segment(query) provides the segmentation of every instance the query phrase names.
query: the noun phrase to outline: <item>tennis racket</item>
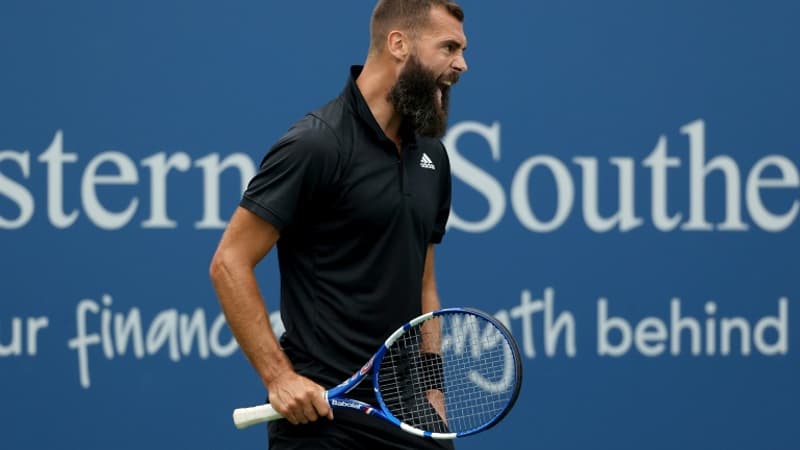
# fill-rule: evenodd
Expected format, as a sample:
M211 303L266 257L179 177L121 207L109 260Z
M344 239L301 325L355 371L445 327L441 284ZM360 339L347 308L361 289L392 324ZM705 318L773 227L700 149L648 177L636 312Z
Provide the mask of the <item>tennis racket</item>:
M324 393L326 399L333 408L358 410L385 420L412 434L437 439L451 439L484 431L499 422L512 408L518 396L522 379L522 366L518 348L510 332L498 320L479 310L464 308L447 308L424 314L410 321L391 334L382 346L361 369L344 382ZM233 413L234 424L240 429L283 417L268 404L258 406L236 409ZM370 375L378 405L370 405L357 400L346 398L346 394Z

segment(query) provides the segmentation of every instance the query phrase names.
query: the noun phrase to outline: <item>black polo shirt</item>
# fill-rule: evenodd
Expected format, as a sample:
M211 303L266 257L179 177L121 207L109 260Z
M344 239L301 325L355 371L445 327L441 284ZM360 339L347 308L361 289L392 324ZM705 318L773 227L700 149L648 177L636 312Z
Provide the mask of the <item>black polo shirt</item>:
M277 244L281 279L281 314L286 330L281 342L297 371L329 387L338 384L364 364L390 333L405 322L421 313L421 288L427 245L441 241L450 209L451 183L449 160L441 141L419 136L407 127L401 128L402 152L384 133L377 123L355 83L362 67L353 66L349 80L341 95L320 109L307 115L294 125L267 153L256 176L252 179L240 204L278 228L282 232Z

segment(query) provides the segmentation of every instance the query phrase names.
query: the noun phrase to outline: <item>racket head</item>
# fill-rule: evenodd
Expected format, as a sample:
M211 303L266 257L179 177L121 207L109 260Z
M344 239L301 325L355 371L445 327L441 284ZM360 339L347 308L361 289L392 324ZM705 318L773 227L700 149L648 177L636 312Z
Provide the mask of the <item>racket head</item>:
M378 403L388 419L410 433L438 439L450 439L477 433L491 428L506 416L517 400L522 382L522 362L516 342L506 327L492 316L482 311L470 308L448 308L422 315L403 326L390 336L376 355L373 366L373 386Z

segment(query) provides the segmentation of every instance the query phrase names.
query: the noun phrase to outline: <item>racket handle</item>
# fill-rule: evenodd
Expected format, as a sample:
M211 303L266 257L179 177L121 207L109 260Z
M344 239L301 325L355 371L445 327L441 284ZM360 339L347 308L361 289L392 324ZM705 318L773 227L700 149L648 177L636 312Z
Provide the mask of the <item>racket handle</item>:
M282 418L283 416L279 413L269 404L263 404L258 406L243 408L238 408L233 411L233 420L236 428L241 429L260 423L266 422Z

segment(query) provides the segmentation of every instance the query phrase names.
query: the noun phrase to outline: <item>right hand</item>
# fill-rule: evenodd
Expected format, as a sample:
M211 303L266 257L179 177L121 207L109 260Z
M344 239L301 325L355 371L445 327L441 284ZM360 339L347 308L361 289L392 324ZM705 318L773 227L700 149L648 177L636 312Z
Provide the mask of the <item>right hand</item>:
M292 371L288 371L281 374L267 386L269 393L269 402L272 407L294 425L312 422L321 417L333 418L333 412L324 396L325 388L307 378Z

